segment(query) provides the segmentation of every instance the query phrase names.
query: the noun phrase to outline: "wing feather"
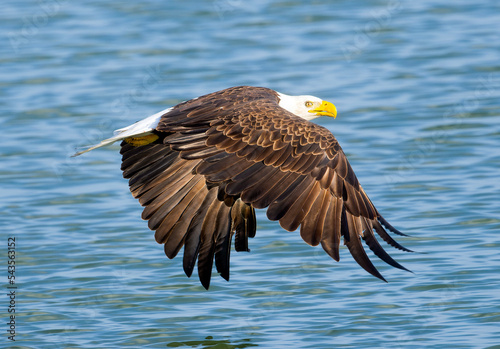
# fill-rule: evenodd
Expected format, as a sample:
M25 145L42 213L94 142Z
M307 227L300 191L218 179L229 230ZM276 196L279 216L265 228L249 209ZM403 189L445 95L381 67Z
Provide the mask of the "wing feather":
M331 256L334 260L339 261L340 257L339 250L342 226L342 224L345 224L345 220L342 220L342 200L336 197L332 197L328 204L328 211L327 211L323 227L323 233L321 237L321 244L326 253Z
M188 179L187 174L189 174L196 165L196 163L187 162L181 159L177 158L168 168L164 169L161 173L150 179L145 183L139 187L134 187L132 191L135 198L139 199L139 202L144 206L150 203L167 190L170 194L173 187L181 188L183 184L177 183Z
M345 217L347 222L347 231L344 231L344 236L349 234L349 239L344 241L350 252L353 257L358 264L369 273L378 278L382 280L387 282L383 276L379 272L372 263L366 253L361 243L360 235L362 234L362 231L359 231L359 227L355 221L355 217L351 213L346 212L346 214L342 216ZM341 226L344 227L345 225Z
M241 194L241 198L244 202L252 204L255 208L265 208L286 189L288 185L298 177L298 174L292 173L286 173L279 171L272 172L270 176L256 185L250 186L242 190Z
M408 249L401 245L392 238L385 230L380 223L376 220L372 220L371 222L375 230L380 237L386 242L395 248L404 251L409 252L413 252L412 250ZM377 218L380 219L380 217Z
M204 199L200 207L191 221L186 234L183 259L183 267L186 274L189 278L191 276L197 259L200 247L200 238L202 230L202 225L208 210L216 199L217 192L217 188L212 188Z
M230 227L230 222L229 218L230 208L224 205L224 203L217 200L214 200L208 209L202 224L200 237L198 263L198 274L201 284L208 290L210 283L215 252L216 242L220 234L227 234Z
M171 259L176 256L184 244L188 229L194 217L200 208L208 194L207 188L203 187L194 197L184 210L180 218L170 230L169 232L164 233L160 231L160 234L169 235L164 245L164 250L167 257ZM161 225L159 230L164 228ZM158 235L158 230L156 232Z
M234 210L232 215L233 219L233 226L236 234L235 237L235 251L250 251L248 247L248 237L254 238L256 231L256 225L255 212L252 206L246 204L239 200L240 204L238 210L238 207Z
M305 176L298 176L296 180L287 187L284 192L270 204L267 213L267 217L271 220L278 220L282 218L286 213L292 204L302 195L304 195L304 192L310 189L314 183L314 181L312 178Z
M231 243L232 237L234 233L231 229L222 229L221 233L218 237L216 242L215 253L215 262L217 271L220 273L221 277L228 281L229 281L230 271L230 259ZM231 226L228 227L231 228Z
M319 195L321 191L319 183L311 180L311 183L308 187L300 196L289 208L285 214L280 220L280 225L285 229L289 231L295 231L303 221L305 217L309 212L314 203Z
M148 225L151 230L156 230L164 220L166 216L171 214L176 207L180 205L183 200L191 193L193 188L197 188L201 185L206 184L197 176L185 176L181 185L184 185L180 188L175 188L175 190L163 192L157 200L159 206L146 218L149 220ZM152 204L147 207L156 207ZM144 212L146 212L145 208Z
M182 190L178 192L179 196L183 196L181 200L176 203L172 201L163 205L151 218L149 221L151 225L155 225L157 227L150 229L155 230L155 238L158 243L165 243L169 237L173 227L179 222L181 217L186 209L191 206L196 206L196 204L192 202L205 188L205 183L203 177L197 176L190 181L191 185L186 185Z
M150 219L155 212L165 203L169 201L193 178L189 175L196 164L188 163L183 163L183 161L179 161L182 166L176 171L172 177L172 181L164 185L158 185L145 193L144 195L138 197L140 202L145 208L142 215L143 219Z
M172 154L172 151L167 147L165 147L161 144L153 144L148 147L148 157L144 157L143 151L137 151L135 146L128 145L124 140L123 144L128 146L128 151L125 151L122 161L121 169L127 169L124 172L124 177L129 179L131 175L137 172L146 167L148 167L153 163L159 161L164 161L164 157L169 154Z
M362 219L363 228L364 232L362 237L370 249L382 260L393 267L408 271L411 271L406 268L393 259L382 247L376 239L373 233L373 227L369 221L365 218Z
M315 246L319 244L322 238L324 229L324 224L328 210L329 206L329 201L331 200L331 196L327 190L321 189L320 193L317 196L313 204L301 225L300 234L304 241L310 245Z
M268 181L268 178L275 174L279 171L272 167L266 166L261 162L259 162L250 167L236 176L232 178L232 181L228 184L226 188L226 192L230 195L237 195L243 192L243 190L249 189L258 185L266 184L262 182Z

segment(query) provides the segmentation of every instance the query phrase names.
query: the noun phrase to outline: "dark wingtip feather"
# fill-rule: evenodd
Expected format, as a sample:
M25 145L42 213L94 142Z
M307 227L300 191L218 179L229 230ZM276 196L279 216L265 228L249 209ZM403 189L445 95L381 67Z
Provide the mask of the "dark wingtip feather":
M253 207L238 200L233 210L232 217L233 221L233 225L235 232L235 250L239 252L243 251L250 252L250 249L248 247L248 237L253 238L256 233L256 220L255 211Z
M200 281L203 287L207 290L209 289L210 283L211 278L209 277L201 277L200 275Z
M216 188L212 188L207 195L191 222L188 229L184 246L183 267L186 274L189 278L191 276L200 250L202 224L205 216L212 202L216 198L217 192Z
M379 215L378 219L381 224L386 228L389 230L394 233L402 236L411 237L411 236L401 232L395 228L389 223L380 215Z
M338 262L340 259L339 250L341 231L342 230L341 226L343 221L346 220L341 218L345 216L345 211L343 216L342 213L342 205L339 198L331 198L328 207L323 225L323 233L321 239L321 244L326 253ZM345 226L343 230L347 229Z
M353 257L358 264L366 271L372 275L387 283L388 282L382 275L369 259L361 245L358 246L348 242L347 246Z
M328 242L322 239L321 244L325 252L333 259L337 262L341 261L340 260L339 249L339 244L333 245Z
M347 224L341 224L342 235L344 236L344 243L348 248L351 254L357 263L370 274L386 282L387 281L376 268L370 260L365 251L361 243L361 240L359 236L359 232L357 231L353 216L345 212L345 207L343 207L342 218L343 222L345 220ZM348 242L345 237L349 236Z
M201 283L207 290L209 287L211 278L214 259L216 241L218 232L221 222L221 216L224 212L220 207L225 207L223 203L215 199L211 204L206 213L201 227L200 244L198 259L198 275Z
M380 223L376 220L372 220L371 222L373 226L373 227L379 236L387 243L397 249L407 252L415 252L403 246L396 241L388 234Z
M382 247L378 242L375 237L369 226L365 225L365 230L363 236L365 242L370 249L375 255L388 264L396 268L410 272L410 270L403 266L392 258Z
M227 219L224 223L216 242L215 253L215 263L217 271L220 273L221 277L228 281L229 281L230 269L230 258L231 244L233 232L231 230L230 214Z

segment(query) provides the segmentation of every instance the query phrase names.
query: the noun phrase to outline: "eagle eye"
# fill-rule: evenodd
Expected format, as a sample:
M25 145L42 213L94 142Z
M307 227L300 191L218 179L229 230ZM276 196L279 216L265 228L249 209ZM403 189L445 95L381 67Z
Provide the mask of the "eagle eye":
M305 106L309 108L313 106L313 102L309 101L306 101L305 104Z

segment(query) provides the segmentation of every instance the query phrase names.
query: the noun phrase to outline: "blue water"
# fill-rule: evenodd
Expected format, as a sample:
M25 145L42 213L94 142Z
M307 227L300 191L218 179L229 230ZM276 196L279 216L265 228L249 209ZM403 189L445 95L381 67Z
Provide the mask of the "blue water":
M500 348L500 178L500 62L499 37L500 5L493 1L312 1L245 1L239 0L140 2L46 0L6 2L0 14L0 27L3 35L0 56L1 168L2 274L3 294L7 293L7 238L16 238L16 342L7 340L8 296L2 296L2 347L21 348L286 348ZM421 253L410 254L388 248L392 255L415 274L390 268L380 261L374 262L390 283L380 282L358 267L344 247L338 264L320 249L307 246L297 233L287 233L259 211L257 237L249 242L252 253L233 253L230 283L214 275L210 291L205 291L195 277L184 277L181 259L168 260L140 217L142 207L131 197L126 180L121 177L118 144L72 159L76 147L92 144L120 128L181 101L224 88L240 84L266 86L288 94L312 94L335 103L340 113L336 120L318 120L336 135L367 193L389 222L412 237L398 237L398 242Z

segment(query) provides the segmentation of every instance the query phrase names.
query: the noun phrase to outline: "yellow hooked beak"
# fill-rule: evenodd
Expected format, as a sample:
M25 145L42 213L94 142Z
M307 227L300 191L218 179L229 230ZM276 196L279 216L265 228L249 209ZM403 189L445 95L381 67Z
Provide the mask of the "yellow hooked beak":
M321 105L318 107L307 112L314 113L317 115L327 116L336 118L337 114L337 111L335 105L331 103L326 101L322 101Z

